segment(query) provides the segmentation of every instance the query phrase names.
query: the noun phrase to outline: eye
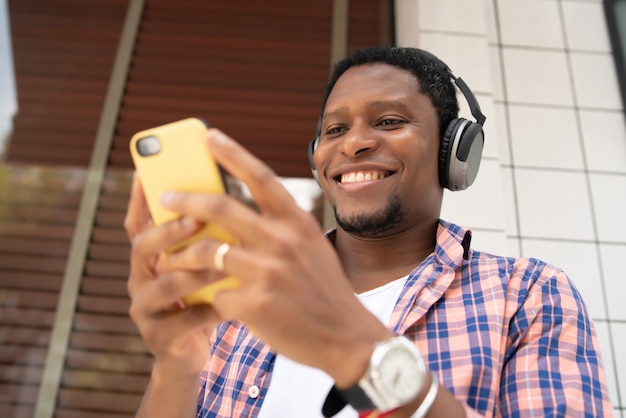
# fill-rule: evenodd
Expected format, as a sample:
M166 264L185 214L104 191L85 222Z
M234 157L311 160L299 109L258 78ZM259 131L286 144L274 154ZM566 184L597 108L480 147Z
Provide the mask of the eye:
M388 118L380 121L379 124L380 125L384 127L396 127L404 122L403 120Z
M345 131L345 127L341 126L331 126L325 131L325 135L329 137L335 137L344 132Z

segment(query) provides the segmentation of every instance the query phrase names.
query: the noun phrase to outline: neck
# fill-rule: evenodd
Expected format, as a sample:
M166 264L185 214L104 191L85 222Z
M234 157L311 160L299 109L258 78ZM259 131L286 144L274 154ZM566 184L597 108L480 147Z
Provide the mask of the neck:
M338 228L335 240L335 246L345 271L357 294L383 285L408 274L428 256L432 253L435 247L438 222L434 222L382 237L361 237L349 234Z

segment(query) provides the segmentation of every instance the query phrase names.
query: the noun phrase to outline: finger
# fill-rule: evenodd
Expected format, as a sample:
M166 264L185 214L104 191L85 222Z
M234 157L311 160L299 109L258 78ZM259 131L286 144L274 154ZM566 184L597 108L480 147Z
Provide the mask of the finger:
M274 214L283 213L298 207L290 193L284 188L271 168L239 144L217 129L209 129L208 134L208 145L217 162L232 175L245 183L261 211Z
M193 235L201 228L202 224L193 219L187 217L183 217L144 231L135 236L132 242L131 254L131 281L135 275L132 273L149 270L156 271L156 262L158 255L174 245Z
M226 243L214 240L206 239L194 243L179 251L170 255L169 260L169 265L171 269L198 270L210 270L221 273L229 272L226 266L232 256L231 253L246 251L238 247L232 246ZM241 255L237 254L235 257L241 259Z
M237 200L224 195L216 195L199 193L175 192L171 191L164 194L161 201L162 205L169 210L189 218L196 219L205 223L217 225L231 234L239 238L247 245L254 245L263 244L268 239L258 232L264 227L261 214Z
M173 305L178 305L183 298L197 291L206 286L216 282L224 278L224 274L211 271L192 271L174 270L161 275L153 282L149 288L146 288L138 304L144 312L151 314L170 311Z
M133 175L130 197L124 222L124 226L131 241L142 231L151 226L152 222L143 190L140 183L138 174L135 172Z

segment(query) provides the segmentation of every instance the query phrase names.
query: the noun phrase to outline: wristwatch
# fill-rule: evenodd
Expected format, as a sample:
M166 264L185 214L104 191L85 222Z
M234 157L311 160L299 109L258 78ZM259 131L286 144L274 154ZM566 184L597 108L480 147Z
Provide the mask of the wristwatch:
M377 343L374 348L367 371L357 384L347 389L337 389L339 393L345 400L349 404L359 411L376 410L384 412L403 406L416 398L422 389L426 380L427 370L425 363L416 346L405 337L399 336Z

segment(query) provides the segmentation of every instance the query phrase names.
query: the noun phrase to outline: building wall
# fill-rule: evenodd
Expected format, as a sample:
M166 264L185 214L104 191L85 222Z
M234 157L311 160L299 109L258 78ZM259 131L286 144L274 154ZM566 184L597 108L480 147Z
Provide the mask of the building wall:
M624 114L601 0L530 0L522 2L502 0L396 0L397 44L405 46L415 46L432 51L445 61L456 75L464 79L476 94L487 119L484 157L476 183L465 192L446 192L442 218L472 227L475 247L492 253L541 258L564 269L582 293L596 325L613 405L617 417L626 417L626 357L618 355L626 350L626 305L621 301L626 285L626 273L621 263L626 257L626 132ZM471 118L466 104L461 99L463 116Z

